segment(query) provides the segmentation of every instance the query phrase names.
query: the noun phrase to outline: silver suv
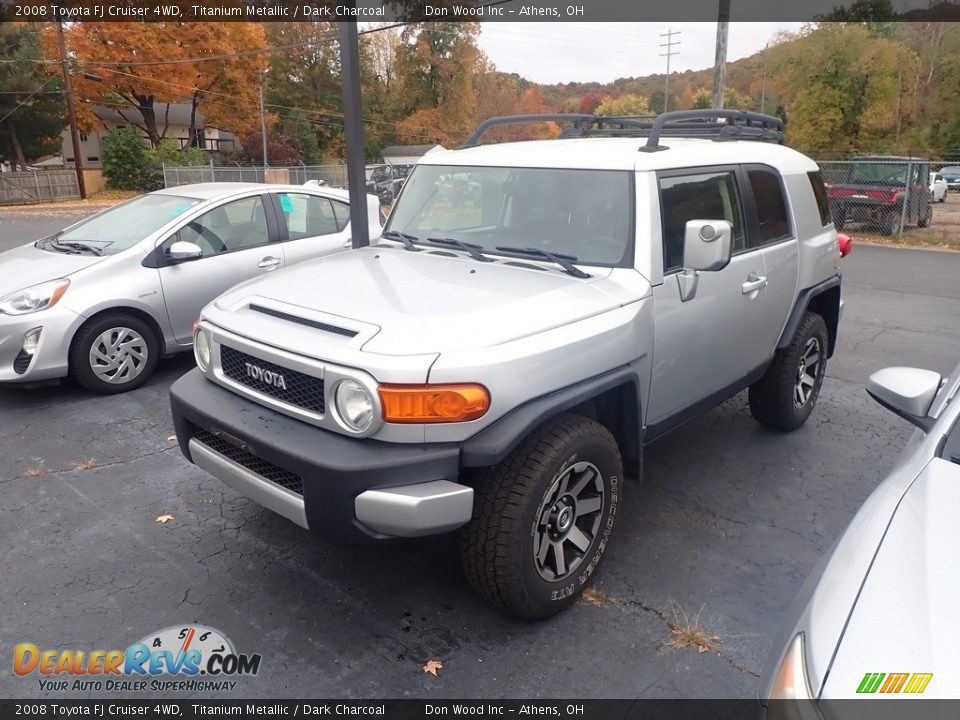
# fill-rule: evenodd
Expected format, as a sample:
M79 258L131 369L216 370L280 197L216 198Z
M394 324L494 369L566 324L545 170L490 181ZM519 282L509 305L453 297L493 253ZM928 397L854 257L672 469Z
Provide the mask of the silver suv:
M643 445L747 387L753 417L783 432L802 426L815 405L841 316L840 249L817 164L783 145L780 119L737 111L687 111L661 115L653 121L575 115L496 118L482 124L462 149L429 154L413 169L380 238L371 246L303 263L232 289L204 309L193 340L198 367L171 387L172 409L180 446L187 458L262 505L321 535L354 540L381 540L460 531L464 570L472 585L499 607L526 618L545 618L572 603L595 572L607 548L622 503L623 477L640 477ZM479 145L484 131L502 124L548 120L571 124L558 140Z

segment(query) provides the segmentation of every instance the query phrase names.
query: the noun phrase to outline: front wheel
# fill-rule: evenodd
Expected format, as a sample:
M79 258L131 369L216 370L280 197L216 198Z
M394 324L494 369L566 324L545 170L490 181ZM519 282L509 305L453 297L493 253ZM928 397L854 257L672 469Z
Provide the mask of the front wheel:
M72 342L69 358L70 375L81 385L89 390L102 394L115 394L125 392L141 386L153 372L159 359L160 345L153 330L142 320L124 313L111 313L93 319L82 326Z
M762 425L781 431L792 431L802 426L814 408L821 388L826 366L828 343L828 332L825 322L819 314L808 312L804 316L789 345L782 350L778 350L762 378L749 387L749 403L752 416Z
M607 429L593 420L567 413L544 424L498 465L485 472L479 479L473 519L461 533L461 554L464 570L471 585L495 605L521 618L532 620L549 617L573 603L596 571L609 542L622 496L622 462L616 441Z

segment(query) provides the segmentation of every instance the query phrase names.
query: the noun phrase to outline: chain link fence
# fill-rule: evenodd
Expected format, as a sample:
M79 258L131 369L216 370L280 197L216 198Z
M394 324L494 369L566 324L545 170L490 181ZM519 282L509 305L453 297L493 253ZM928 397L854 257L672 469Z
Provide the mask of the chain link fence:
M212 164L201 166L163 166L164 182L166 188L198 183L223 182L247 182L301 185L309 181L316 181L333 187L344 188L348 187L347 168L345 164L332 165L272 167L232 165L216 165ZM395 165L380 164L366 166L366 192L378 196L382 204L389 205L394 201L412 165Z
M899 236L911 228L925 228L935 223L939 214L934 210L937 204L946 202L951 189L960 192L960 166L938 161L914 157L873 156L841 160L823 160L819 162L825 183L834 223L838 230L844 229L890 236Z

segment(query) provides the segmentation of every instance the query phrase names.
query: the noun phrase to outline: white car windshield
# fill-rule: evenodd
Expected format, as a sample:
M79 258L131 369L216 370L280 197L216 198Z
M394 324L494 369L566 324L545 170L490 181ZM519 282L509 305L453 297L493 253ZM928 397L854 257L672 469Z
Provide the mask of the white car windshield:
M200 202L198 198L160 194L147 194L121 204L81 222L67 231L57 234L55 238L58 244L75 243L92 246L105 254L114 254L128 249Z
M577 264L615 266L631 261L632 198L631 175L628 171L419 165L412 170L385 230L386 237L392 231L425 243L431 239L452 240L474 245L485 254L510 254L497 248L519 248L575 257Z

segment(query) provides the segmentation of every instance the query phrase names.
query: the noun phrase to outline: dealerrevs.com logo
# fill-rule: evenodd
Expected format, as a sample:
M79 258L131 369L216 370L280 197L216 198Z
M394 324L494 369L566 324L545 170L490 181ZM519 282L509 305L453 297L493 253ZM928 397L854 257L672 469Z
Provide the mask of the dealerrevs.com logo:
M231 641L219 630L197 625L169 627L147 636L123 650L44 650L34 643L19 643L14 650L14 674L23 677L37 675L40 691L106 691L127 692L152 691L233 691L237 684L235 677L255 675L260 671L261 654L238 654Z

